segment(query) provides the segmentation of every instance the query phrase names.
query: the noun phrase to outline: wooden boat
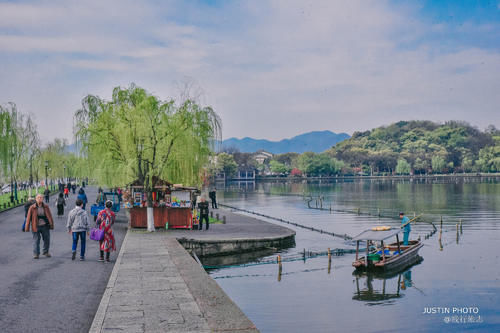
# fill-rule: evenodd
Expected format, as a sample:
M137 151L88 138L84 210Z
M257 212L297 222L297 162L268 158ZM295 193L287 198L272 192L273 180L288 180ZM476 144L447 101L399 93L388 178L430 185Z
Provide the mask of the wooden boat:
M358 270L366 270L384 272L390 272L402 270L422 260L418 253L419 249L424 245L418 240L410 240L408 245L404 245L399 239L400 228L391 228L387 227L382 229L378 228L369 229L364 231L352 239L356 242L356 259L352 265ZM359 247L359 243L366 240L366 255L360 258ZM396 237L396 242L384 246L384 241L392 237Z

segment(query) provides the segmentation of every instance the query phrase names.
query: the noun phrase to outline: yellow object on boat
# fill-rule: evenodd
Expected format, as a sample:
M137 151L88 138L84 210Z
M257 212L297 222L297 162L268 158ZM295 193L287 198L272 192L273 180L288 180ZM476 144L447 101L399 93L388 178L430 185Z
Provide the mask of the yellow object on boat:
M376 226L378 227L373 227L372 230L375 231L384 231L389 230L392 228L389 226Z

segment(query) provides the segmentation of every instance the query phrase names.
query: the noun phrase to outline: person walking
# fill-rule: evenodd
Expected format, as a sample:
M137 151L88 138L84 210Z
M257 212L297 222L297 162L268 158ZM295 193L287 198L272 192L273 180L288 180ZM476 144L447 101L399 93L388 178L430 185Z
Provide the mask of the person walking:
M76 184L74 180L71 184L72 192L74 194L75 194L76 188Z
M202 197L200 201L200 203L198 203L198 208L200 213L199 230L202 230L203 228L203 222L205 219L206 223L206 230L210 229L209 228L209 206L204 197Z
M57 215L58 217L62 217L64 214L64 206L66 205L66 201L64 197L63 198L63 193L59 193L59 195L56 202L57 211Z
M99 229L104 231L104 239L99 242L100 246L100 256L99 261L102 262L104 261L104 253L106 253L106 262L110 262L110 255L111 251L115 251L116 249L114 234L113 235L112 227L115 221L115 214L112 210L113 202L109 200L105 204L105 209L99 212L96 222L99 227Z
M69 197L69 193L70 189L69 190L70 185L69 184L65 187L64 188L64 197L65 199Z
M50 193L50 191L48 187L47 186L44 192L45 200L46 203L49 203Z
M87 213L82 207L84 202L80 199L76 199L76 207L69 212L68 217L67 223L68 233L72 233L73 242L72 245L72 260L75 260L76 255L76 251L78 243L79 238L81 242L80 257L80 261L85 260L86 241L86 237L88 234L90 229L88 217Z
M47 257L51 257L49 252L50 242L50 230L54 230L54 224L50 209L48 205L44 204L42 195L38 194L36 197L36 202L29 207L25 228L26 233L32 229L33 241L33 259L39 259L40 251L40 238L43 238L43 254Z
M81 199L83 203L82 209L86 210L85 209L86 205L88 201L87 197L83 189L84 188L80 188L78 194L77 199Z
M216 199L216 190L214 187L213 190L209 192L209 198L211 199L211 203L212 209L218 209Z
M404 212L400 212L399 216L402 220L401 223L403 231L403 245L408 245L410 230L411 232L411 227L409 221L410 221L408 217L405 216Z

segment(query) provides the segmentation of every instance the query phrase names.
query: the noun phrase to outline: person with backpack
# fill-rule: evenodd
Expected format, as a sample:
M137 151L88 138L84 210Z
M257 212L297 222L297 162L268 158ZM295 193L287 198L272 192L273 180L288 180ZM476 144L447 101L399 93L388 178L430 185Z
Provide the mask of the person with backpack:
M84 188L80 188L79 192L78 193L77 199L81 199L83 203L82 209L86 210L85 209L86 205L88 201L87 197L83 189Z
M112 230L112 227L115 221L115 214L112 210L113 202L109 200L105 204L105 209L99 212L96 222L100 230L104 230L104 239L99 242L100 246L100 257L98 261L104 262L104 253L106 253L106 262L110 262L110 255L111 251L115 251L116 249L114 234Z
M76 199L76 207L69 212L67 223L68 233L72 233L73 242L72 245L72 260L75 260L77 247L79 237L81 241L80 260L81 261L85 260L86 240L86 234L88 235L90 229L88 217L87 212L82 208L83 202L81 199Z
M57 216L61 218L64 214L64 206L66 205L66 201L64 197L63 198L63 193L59 193L59 195L56 201L57 212Z

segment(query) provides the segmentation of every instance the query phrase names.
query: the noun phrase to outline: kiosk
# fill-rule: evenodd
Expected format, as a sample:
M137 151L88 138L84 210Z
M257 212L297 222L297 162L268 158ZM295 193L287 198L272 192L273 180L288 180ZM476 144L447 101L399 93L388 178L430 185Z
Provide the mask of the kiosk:
M192 203L197 189L193 187L185 187L179 184L174 185L165 181L157 181L153 193L153 204L154 224L155 228L173 228L192 229L193 225ZM130 210L130 219L131 227L136 228L147 228L147 199L144 191L144 187L136 182L129 186L130 193L127 197L129 201L124 206Z

